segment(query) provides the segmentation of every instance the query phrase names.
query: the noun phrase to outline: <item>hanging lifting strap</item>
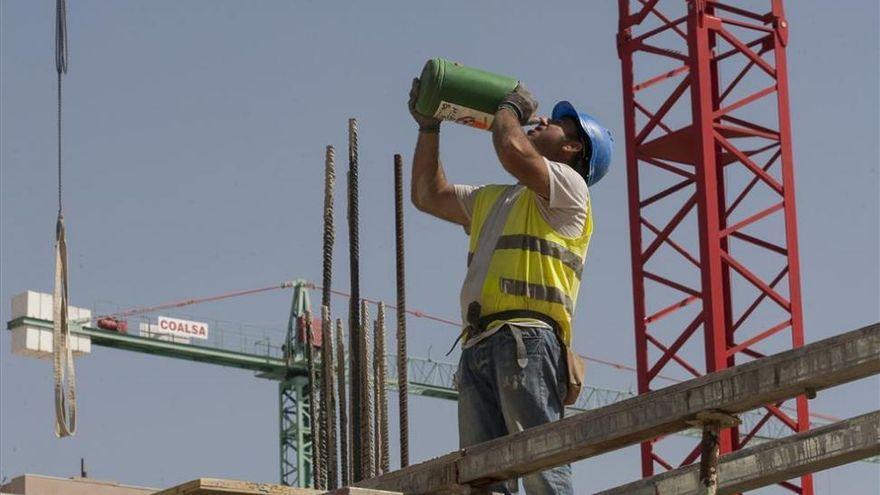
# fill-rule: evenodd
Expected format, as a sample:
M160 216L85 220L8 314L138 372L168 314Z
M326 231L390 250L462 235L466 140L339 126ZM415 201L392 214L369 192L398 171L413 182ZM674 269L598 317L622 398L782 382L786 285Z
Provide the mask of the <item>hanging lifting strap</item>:
M57 132L58 210L56 229L55 260L55 273L53 299L53 356L54 378L55 412L56 419L55 432L58 437L73 436L76 429L76 395L74 363L70 343L70 331L68 325L68 284L67 251L62 205L62 132L61 110L62 106L62 75L67 72L67 33L65 0L56 0L56 58L57 80Z

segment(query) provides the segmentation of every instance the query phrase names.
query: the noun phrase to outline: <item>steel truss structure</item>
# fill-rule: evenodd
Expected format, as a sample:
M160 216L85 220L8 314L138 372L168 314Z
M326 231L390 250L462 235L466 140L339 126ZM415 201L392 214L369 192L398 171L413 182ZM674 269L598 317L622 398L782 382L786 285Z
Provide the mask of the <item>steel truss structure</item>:
M283 485L304 487L313 486L312 473L312 437L311 421L308 404L309 399L307 378L302 376L279 382L280 464L280 481Z
M803 345L804 335L800 288L786 57L788 30L782 0L739 1L689 0L619 0L618 47L622 69L638 385L640 394L659 388L658 374L670 372L698 376ZM757 424L722 431L721 453L742 449L774 422L795 433L809 429L807 398L802 396L788 403L765 404ZM676 449L657 438L640 446L643 477L692 463L699 458L699 446ZM806 475L798 483L780 483L796 493L813 494L812 476Z

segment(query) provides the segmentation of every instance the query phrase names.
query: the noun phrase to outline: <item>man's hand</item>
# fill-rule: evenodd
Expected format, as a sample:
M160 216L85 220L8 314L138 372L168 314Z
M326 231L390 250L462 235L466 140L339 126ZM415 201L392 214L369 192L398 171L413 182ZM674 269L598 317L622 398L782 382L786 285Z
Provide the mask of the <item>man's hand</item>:
M418 78L413 78L412 85L409 95L408 108L413 118L418 125L420 131L431 132L439 132L441 120L431 116L427 116L420 113L416 110L416 102L418 99L420 87L420 82Z
M538 103L529 91L520 83L514 90L507 94L503 100L499 104L499 109L504 108L509 108L515 113L521 125L525 125L529 124L538 107Z
M535 148L523 130L514 110L507 107L500 107L495 115L495 119L492 126L493 142L498 158L505 170L515 177L518 181L543 198L549 199L550 187L550 181L548 167L544 158Z

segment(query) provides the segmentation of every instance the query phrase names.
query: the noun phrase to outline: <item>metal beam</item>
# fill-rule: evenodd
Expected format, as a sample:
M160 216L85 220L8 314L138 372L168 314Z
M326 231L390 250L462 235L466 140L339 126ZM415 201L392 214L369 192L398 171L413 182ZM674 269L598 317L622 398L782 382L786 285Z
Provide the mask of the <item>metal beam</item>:
M738 493L794 478L805 474L827 469L880 454L880 410L836 423L803 433L772 441L722 456L718 468L718 495ZM601 492L595 495L695 495L700 494L699 465L691 465Z
M483 485L495 480L504 480L598 455L664 435L687 429L700 411L715 410L736 414L773 402L820 390L880 373L880 323L772 356L734 367L577 415L474 446L452 454L359 483L358 486L395 490L413 494L454 492L463 484Z
M260 354L254 354L232 351L219 348L161 340L129 334L124 334L92 327L71 326L71 334L90 338L93 345L236 368L257 372L259 377L283 381L288 370L284 359ZM408 392L412 394L448 400L457 400L458 392L452 385L452 374L458 365L422 358L407 358L407 366L411 368L410 376L416 378L409 381ZM9 330L21 326L27 326L52 330L52 321L26 317L22 317L6 322ZM296 376L307 376L305 361L299 357L291 363ZM389 389L396 389L397 384L392 382L395 376L395 364L391 361L388 366L390 379L388 383ZM625 392L607 391L603 389L594 389L588 386L587 391L599 393L625 395ZM393 356L387 354L385 359L392 360Z
M287 367L283 359L263 355L238 352L215 348L167 341L104 330L91 327L81 327L71 326L72 334L91 338L92 344L107 347L150 354L249 370L259 372L261 377L279 379L284 378ZM52 329L52 321L24 317L7 322L8 329L24 326ZM305 374L304 362L294 364L296 371Z

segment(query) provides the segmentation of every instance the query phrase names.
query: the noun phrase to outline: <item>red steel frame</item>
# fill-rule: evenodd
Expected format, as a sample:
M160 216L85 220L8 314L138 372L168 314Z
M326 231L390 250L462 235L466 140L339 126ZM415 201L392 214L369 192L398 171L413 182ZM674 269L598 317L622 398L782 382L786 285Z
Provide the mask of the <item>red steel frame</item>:
M786 349L804 345L799 273L786 57L788 27L781 0L753 0L764 9L758 13L737 0L619 0L620 17L618 47L622 65L638 384L640 394L663 386L657 382L664 370L675 368L697 376L778 351L780 335ZM759 424L724 430L720 440L722 453L745 447L768 421L780 421L796 432L809 429L808 401L802 396L792 401L795 405L767 404ZM666 470L698 460L699 444L678 463L666 454L660 438L641 445L642 476L654 475L656 465ZM659 275L656 260L661 249L685 262L692 274ZM813 495L812 477L781 484L797 493ZM704 340L696 355L682 351L702 327ZM760 319L755 310L767 304L783 316L775 320ZM746 186L728 180L728 171L748 175ZM638 179L645 170L664 176L665 181ZM775 276L759 275L756 268L773 265ZM652 219L658 210L668 215L664 225ZM672 304L658 295L678 292ZM748 150L737 142L750 144L758 141L764 144ZM769 228L780 240L760 230L775 219ZM650 100L642 95L649 89L660 95ZM737 305L746 289L750 290L747 303ZM674 115L670 110L679 105L688 111ZM694 363L704 358L705 368Z

